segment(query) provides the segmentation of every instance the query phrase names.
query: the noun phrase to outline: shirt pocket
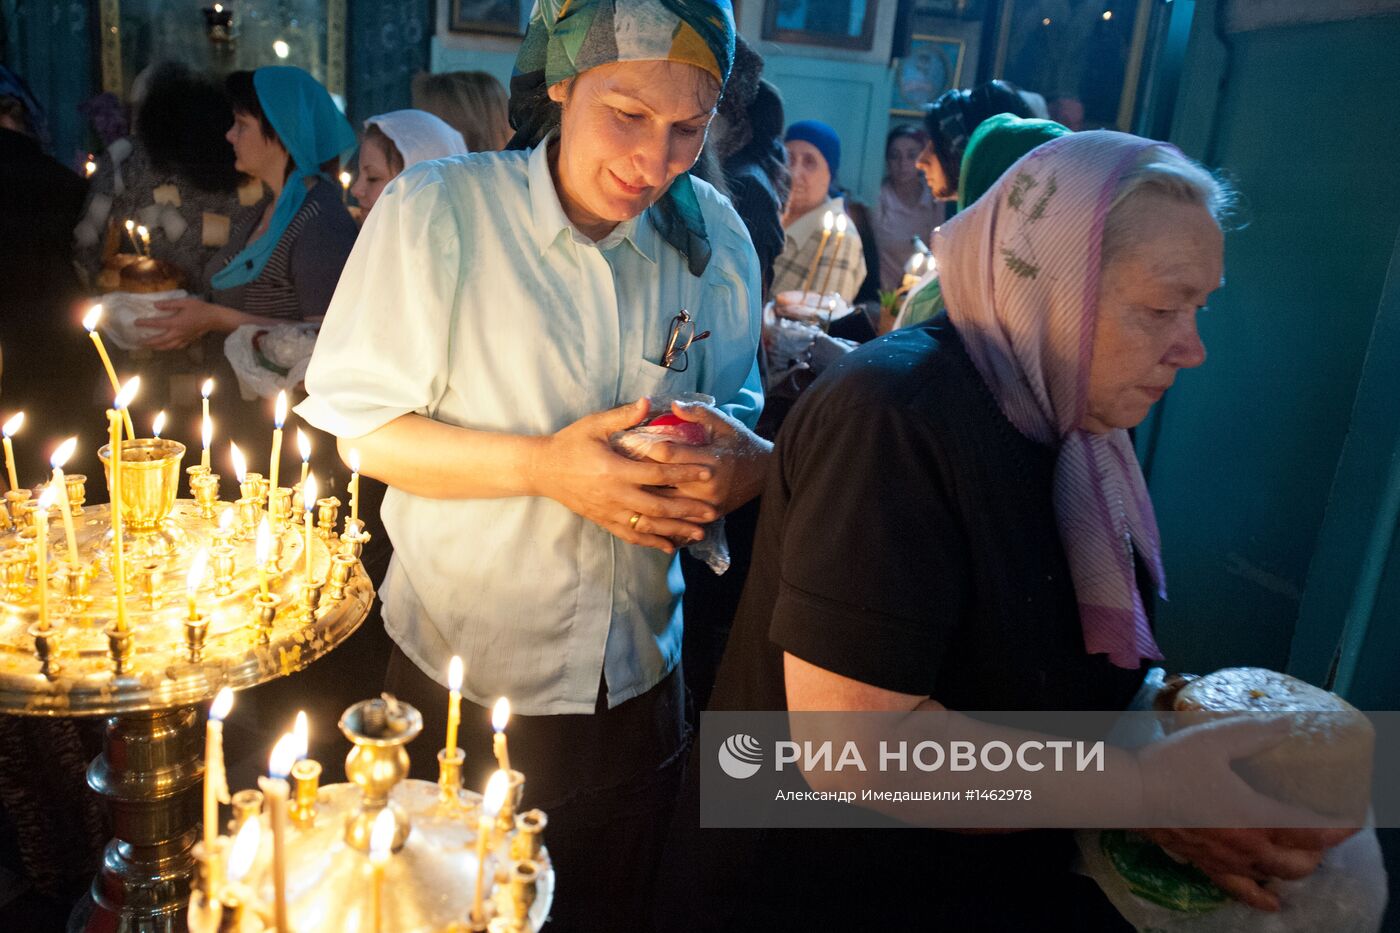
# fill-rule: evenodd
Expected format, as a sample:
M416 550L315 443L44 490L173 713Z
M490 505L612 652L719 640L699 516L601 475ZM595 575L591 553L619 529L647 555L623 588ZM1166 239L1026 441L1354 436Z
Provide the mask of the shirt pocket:
M678 372L645 358L638 359L634 362L629 381L630 392L620 401L624 404L642 396L653 398L662 395L674 396L697 391L698 379L698 369L693 352L685 372Z

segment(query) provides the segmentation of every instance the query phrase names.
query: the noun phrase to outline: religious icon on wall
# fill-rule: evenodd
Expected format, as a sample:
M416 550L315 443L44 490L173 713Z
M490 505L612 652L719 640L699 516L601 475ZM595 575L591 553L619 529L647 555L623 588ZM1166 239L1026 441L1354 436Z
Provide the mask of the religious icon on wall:
M770 41L862 49L872 49L878 0L766 0L762 37Z
M528 13L521 0L452 0L449 19L449 30L456 32L479 32L518 36L524 34L525 18Z
M911 116L922 116L924 106L932 102L946 90L960 86L963 61L964 43L961 39L917 34L911 36L908 54L895 61L890 110L896 115Z

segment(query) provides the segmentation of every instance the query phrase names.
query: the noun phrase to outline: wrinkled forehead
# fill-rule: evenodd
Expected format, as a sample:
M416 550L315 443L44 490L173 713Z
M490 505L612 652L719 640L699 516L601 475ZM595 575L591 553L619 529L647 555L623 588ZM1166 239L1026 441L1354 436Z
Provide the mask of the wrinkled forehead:
M580 76L598 92L616 94L632 98L657 114L681 120L710 114L717 107L721 85L712 74L692 64L670 61L625 61L605 64L588 70Z

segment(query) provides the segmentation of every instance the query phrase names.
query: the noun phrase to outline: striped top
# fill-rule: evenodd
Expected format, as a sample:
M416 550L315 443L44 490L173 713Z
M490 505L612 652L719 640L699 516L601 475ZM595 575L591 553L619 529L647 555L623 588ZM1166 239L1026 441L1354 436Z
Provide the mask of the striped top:
M357 227L341 202L338 186L318 178L282 236L260 275L252 281L234 288L213 290L212 301L253 315L292 320L318 319L325 314L344 265L355 242ZM247 245L249 237L259 220L258 213L252 213L231 233L229 243L217 253L206 269L207 277L223 268Z

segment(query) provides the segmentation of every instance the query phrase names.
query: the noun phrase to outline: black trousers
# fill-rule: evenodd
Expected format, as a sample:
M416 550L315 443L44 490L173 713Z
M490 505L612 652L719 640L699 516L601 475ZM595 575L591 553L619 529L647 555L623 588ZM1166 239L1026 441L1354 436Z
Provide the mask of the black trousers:
M608 710L605 687L601 683L593 714L513 716L507 731L511 766L525 775L522 809L540 808L549 816L545 839L556 878L555 895L548 928L553 933L611 933L646 929L659 861L674 808L690 734L685 722L684 680L678 669L645 693ZM424 733L410 748L412 776L427 780L436 780L436 753L445 743L448 691L418 669L396 645L390 658L385 689L423 713ZM464 777L468 787L480 790L494 767L490 710L464 700L458 743L465 753Z

